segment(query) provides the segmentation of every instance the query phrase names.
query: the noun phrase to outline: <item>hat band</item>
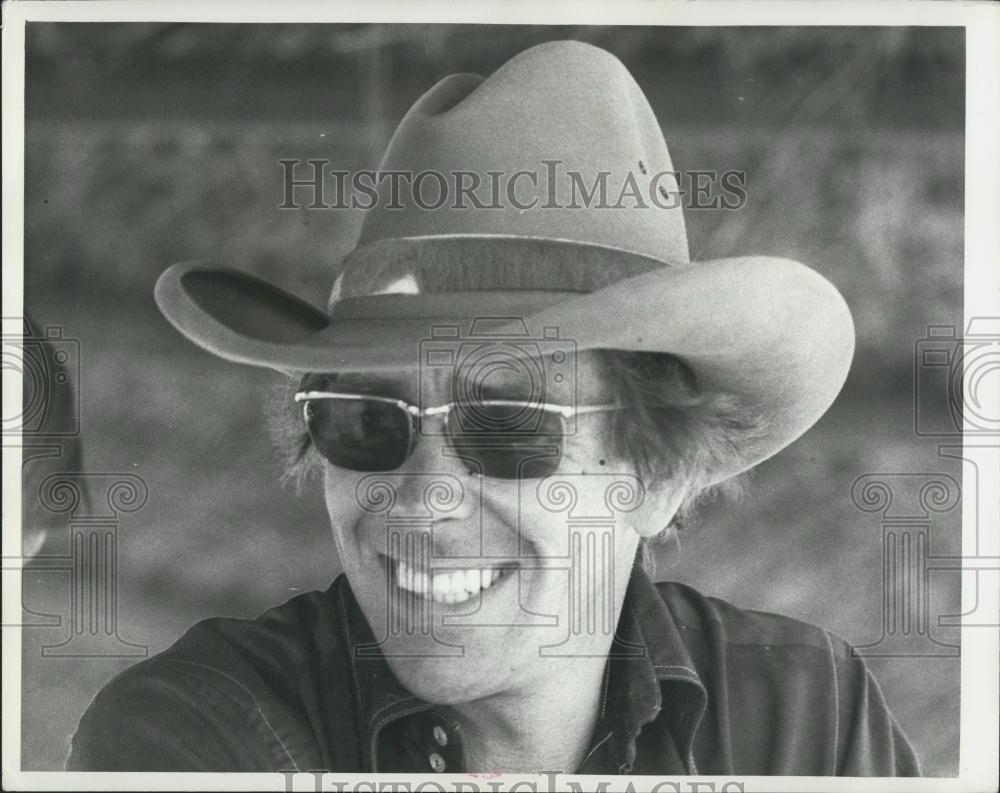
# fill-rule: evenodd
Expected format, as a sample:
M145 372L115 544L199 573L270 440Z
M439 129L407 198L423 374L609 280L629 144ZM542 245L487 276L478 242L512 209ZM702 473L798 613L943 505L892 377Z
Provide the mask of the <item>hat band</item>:
M624 279L666 266L666 262L625 250L571 241L521 237L467 236L447 236L385 240L359 248L348 256L331 294L330 309L345 299L390 294L419 295L448 295L483 292L552 292L571 294L592 292Z
M381 294L339 299L333 306L331 316L334 325L354 321L383 321L387 319L420 319L463 322L467 320L486 317L503 317L509 319L529 316L576 295L572 292L515 290L517 291L469 292L413 295L397 294Z

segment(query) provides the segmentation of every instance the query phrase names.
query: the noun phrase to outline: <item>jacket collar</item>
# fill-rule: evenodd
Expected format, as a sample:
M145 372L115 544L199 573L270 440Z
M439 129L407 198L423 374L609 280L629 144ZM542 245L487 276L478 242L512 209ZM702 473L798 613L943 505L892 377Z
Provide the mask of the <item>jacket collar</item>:
M693 755L694 737L707 705L707 692L675 620L650 579L637 563L633 570L611 647L599 718L588 759L606 746L619 773L630 773L636 761L636 738L645 725L663 718L689 775L697 772ZM377 742L380 731L396 720L431 709L435 706L411 694L396 678L378 648L374 636L344 576L338 597L355 705L360 721L360 749L364 770L378 772Z

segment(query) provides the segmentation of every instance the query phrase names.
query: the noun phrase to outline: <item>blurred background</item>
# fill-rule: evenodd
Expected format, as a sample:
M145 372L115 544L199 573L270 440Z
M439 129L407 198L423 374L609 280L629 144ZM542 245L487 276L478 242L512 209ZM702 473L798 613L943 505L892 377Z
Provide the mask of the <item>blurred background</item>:
M39 544L39 564L25 576L22 767L31 771L60 769L78 719L101 684L139 658L165 648L196 620L217 615L249 617L304 590L326 587L339 568L318 489L285 490L265 426L265 402L279 377L217 360L184 340L160 316L151 297L157 275L175 261L198 257L264 275L322 306L339 258L352 248L360 217L346 211L283 210L280 159L324 158L340 171L376 166L388 137L412 101L441 77L460 70L488 74L520 50L547 39L586 40L614 52L635 75L661 121L677 169L746 171L747 204L739 211L687 212L692 259L755 253L791 257L813 266L840 287L855 315L859 346L850 378L836 405L805 437L755 471L743 501L709 505L678 543L658 548L658 577L680 580L745 607L777 611L821 625L858 645L877 644L883 633L883 532L880 513L862 512L851 499L853 482L867 473L946 474L961 482L961 463L938 455L940 440L915 432L915 409L947 426L945 385L916 392L915 352L931 324L962 326L964 59L963 29L893 28L691 28L459 26L92 24L29 24L27 33L25 262L26 308L39 332L56 327L75 347L82 468L92 485L90 507L64 511ZM958 763L959 659L918 655L869 660L928 774L953 775ZM930 572L931 634L942 644L957 644L957 630L937 626L937 615L958 612L959 575ZM960 553L960 509L931 515L930 554ZM116 598L88 603L87 577L112 582ZM130 482L131 502L107 496L108 477ZM71 558L74 542L92 555L85 566L51 562ZM100 547L88 547L82 524L104 526Z

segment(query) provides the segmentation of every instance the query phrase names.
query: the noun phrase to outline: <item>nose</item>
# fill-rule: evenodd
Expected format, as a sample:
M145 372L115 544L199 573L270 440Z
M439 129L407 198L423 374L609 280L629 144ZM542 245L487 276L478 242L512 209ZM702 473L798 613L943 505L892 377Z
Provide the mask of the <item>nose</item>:
M462 461L450 453L445 430L444 416L436 415L424 418L421 428L415 436L412 452L400 467L379 477L389 483L393 492L394 502L390 518L407 519L435 522L447 519L465 519L475 512L475 494L472 489L478 485Z

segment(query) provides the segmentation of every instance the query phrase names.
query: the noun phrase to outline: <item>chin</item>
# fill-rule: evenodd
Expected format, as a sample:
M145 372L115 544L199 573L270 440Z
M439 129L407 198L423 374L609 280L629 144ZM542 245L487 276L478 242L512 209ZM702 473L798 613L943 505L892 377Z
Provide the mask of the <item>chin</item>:
M451 705L478 700L500 693L505 677L509 670L508 654L500 652L489 659L490 663L480 663L469 657L386 657L394 674L404 687L417 697L436 705Z

